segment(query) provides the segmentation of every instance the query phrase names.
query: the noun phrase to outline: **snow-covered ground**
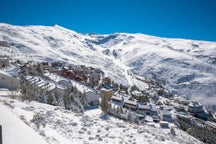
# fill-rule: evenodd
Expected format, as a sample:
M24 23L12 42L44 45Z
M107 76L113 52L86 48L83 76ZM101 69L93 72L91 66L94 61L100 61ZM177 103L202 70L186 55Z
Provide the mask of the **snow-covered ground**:
M44 138L37 133L31 128L28 126L21 120L5 105L4 106L1 102L0 107L0 125L2 125L2 129L3 135L2 134L3 140L3 144L47 144L47 143Z
M32 144L33 143L42 144L46 142L50 144L76 144L115 143L113 144L121 143L148 144L152 143L157 144L179 144L177 143L185 144L194 143L199 144L201 142L175 127L176 136L172 136L170 133L170 129L166 128L161 128L157 125L153 126L143 125L139 125L128 123L118 119L111 117L108 120L100 119L101 111L97 109L86 110L83 114L76 114L70 111L63 109L60 107L39 103L34 101L30 102L26 101L22 102L15 99L12 99L6 96L0 96L0 122L3 126L3 139L5 139L4 144L24 144L30 140ZM31 130L34 129L35 131ZM37 133L36 135L35 130Z
M0 41L6 41L11 47L1 47L0 55L9 55L13 59L17 59L25 61L31 60L38 61L62 61L75 64L91 66L102 69L106 74L111 76L115 81L126 85L136 85L141 89L146 87L146 84L136 80L133 74L140 76L158 80L163 80L167 89L174 93L185 95L206 105L216 105L216 72L216 42L196 41L192 40L163 38L139 34L114 33L109 35L89 34L81 34L71 30L66 29L57 25L53 26L15 26L7 24L0 24Z

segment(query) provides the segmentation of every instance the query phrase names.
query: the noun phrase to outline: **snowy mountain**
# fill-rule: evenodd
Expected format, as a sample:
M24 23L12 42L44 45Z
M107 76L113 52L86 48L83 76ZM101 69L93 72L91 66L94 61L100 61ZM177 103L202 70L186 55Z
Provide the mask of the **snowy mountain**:
M127 85L137 85L141 90L148 86L144 83L136 78L139 77L161 81L168 90L175 94L185 95L202 103L209 106L216 106L216 42L196 41L192 40L176 39L163 38L139 34L114 33L109 35L91 34L83 34L70 30L64 28L57 25L51 26L15 26L7 24L0 24L0 41L8 43L1 46L0 55L9 55L12 59L17 60L15 59L26 61L30 60L37 61L61 61L74 64L85 65L101 68L105 73L113 78L117 82Z

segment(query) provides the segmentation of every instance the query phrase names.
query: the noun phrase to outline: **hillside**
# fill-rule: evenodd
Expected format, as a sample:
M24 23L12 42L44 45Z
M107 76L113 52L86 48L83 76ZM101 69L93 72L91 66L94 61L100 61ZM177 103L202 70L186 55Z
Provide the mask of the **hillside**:
M62 108L57 106L53 106L32 101L33 102L25 101L23 102L3 96L2 97L0 92L0 109L1 114L6 116L9 119L1 118L0 120L6 130L3 134L3 138L5 144L12 144L15 140L17 144L18 143L34 143L63 144L81 144L86 143L90 144L101 143L120 143L125 144L129 143L158 144L183 144L192 143L201 144L203 143L191 136L185 132L176 127L175 128L176 137L170 134L170 129L166 128L160 128L159 124L155 126L143 125L139 125L131 123L126 122L122 120L112 117L108 120L104 120L100 118L101 113L100 109L94 109L85 111L83 114L76 114L71 111ZM17 133L19 129L20 133ZM17 131L13 130L16 129Z
M163 38L139 34L114 33L109 35L91 34L83 34L70 30L64 28L57 25L51 26L15 26L7 24L0 24L0 36L1 46L0 55L8 55L14 60L19 60L26 61L30 60L37 61L62 61L68 63L91 66L101 68L106 74L111 76L116 82L129 86L136 85L141 89L146 89L146 83L139 81L136 77L141 77L156 80L162 82L167 89L174 94L179 94L184 95L201 102L207 106L215 106L216 96L216 42L196 41L192 40L176 39Z

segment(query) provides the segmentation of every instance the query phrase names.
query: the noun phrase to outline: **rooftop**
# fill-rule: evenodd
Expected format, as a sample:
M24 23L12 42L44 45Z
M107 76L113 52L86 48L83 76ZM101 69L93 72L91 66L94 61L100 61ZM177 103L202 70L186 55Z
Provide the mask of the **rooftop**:
M136 101L132 101L126 98L125 100L124 98L124 103L132 105L137 105L137 102Z
M121 101L122 101L122 98L117 96L112 96L112 100Z
M140 105L139 103L138 107L139 109L143 109L150 110L152 108L148 105Z

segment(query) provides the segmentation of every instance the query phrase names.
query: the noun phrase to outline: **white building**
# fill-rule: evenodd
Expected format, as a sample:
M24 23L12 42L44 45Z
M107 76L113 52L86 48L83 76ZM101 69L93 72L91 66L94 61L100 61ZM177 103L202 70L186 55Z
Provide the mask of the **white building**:
M62 84L67 87L68 85L68 87L72 86L77 88L81 93L85 93L86 95L86 99L88 104L98 104L99 102L99 97L100 97L97 91L97 90L94 89L83 84L73 80L69 80L63 77L53 73L45 73L44 75L48 77L51 80L57 83L62 85Z
M87 103L91 104L96 105L99 103L99 98L100 96L96 93L92 91L87 91L86 93L86 97Z
M60 101L62 101L65 95L67 88L59 84L55 84L54 82L46 80L40 77L36 76L26 76L25 79L27 80L28 84L29 85L33 86L35 89L36 93L34 93L34 95L40 103L41 102L52 103L54 105L58 105L63 106L63 104L60 104ZM46 101L49 99L48 96L51 96L50 101L51 102Z
M4 72L0 70L0 88L5 88L11 90L17 90L19 86L19 82L17 78L12 76L11 74Z

